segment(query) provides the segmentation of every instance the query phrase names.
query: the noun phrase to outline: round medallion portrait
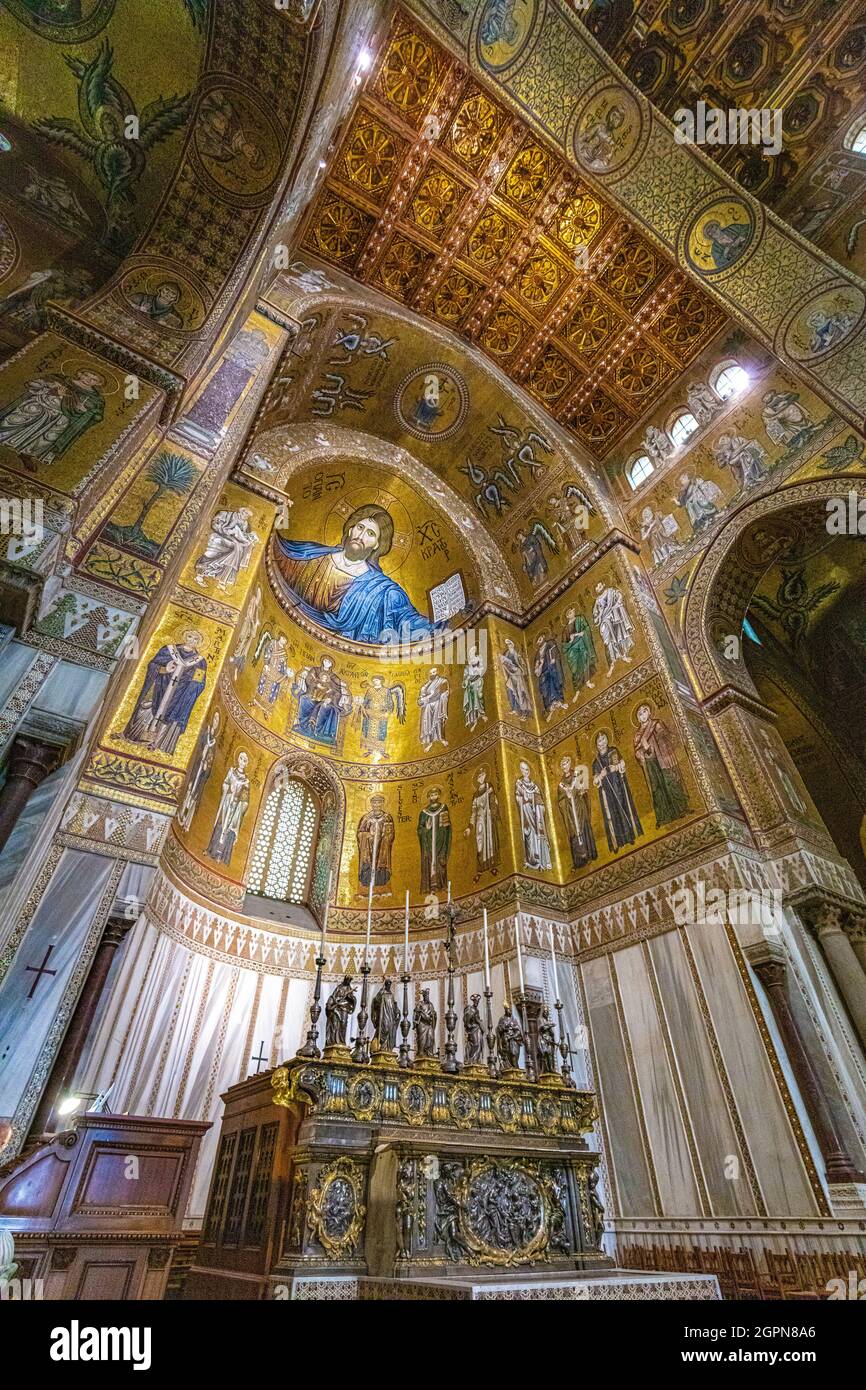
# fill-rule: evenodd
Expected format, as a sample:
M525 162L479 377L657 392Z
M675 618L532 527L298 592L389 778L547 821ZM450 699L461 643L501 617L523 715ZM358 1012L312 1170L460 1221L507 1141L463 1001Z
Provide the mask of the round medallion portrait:
M477 1104L474 1094L466 1087L458 1085L450 1091L448 1104L451 1117L459 1128L467 1127L473 1123L477 1112Z
M453 435L461 426L467 414L469 400L467 387L462 377L454 368L442 363L431 363L417 368L403 379L396 392L394 403L395 413L402 426L410 433L420 439L441 440Z
M280 170L282 145L280 132L269 113L253 94L241 87L221 85L204 92L193 120L194 146L199 162L208 178L223 191L243 201L257 199L270 187Z
M783 354L798 362L811 363L833 355L859 333L866 316L866 295L859 287L841 281L817 291L787 317L778 335L777 344Z
M617 82L605 82L593 90L578 109L572 123L571 142L576 160L587 171L602 177L620 173L636 156L649 135L649 121L645 120L637 98Z
M410 1124L419 1125L424 1123L431 1104L431 1096L424 1086L417 1082L409 1080L401 1087L400 1096L400 1106L403 1114Z
M129 272L121 282L121 293L128 306L154 326L176 332L193 332L201 326L206 315L205 305L201 297L190 284L172 269L141 267Z
M552 1132L556 1129L559 1119L559 1104L551 1098L542 1096L537 1105L536 1111L540 1124L546 1133Z
M80 44L92 38L100 32L111 17L117 0L2 0L4 8L8 10L21 22L45 39L64 44Z
M351 1084L349 1090L349 1102L352 1109L360 1118L370 1117L379 1104L380 1098L379 1088L370 1077L364 1076L355 1079Z
M734 197L713 198L696 214L691 217L681 238L681 255L691 269L704 278L717 279L741 265L752 254L758 243L758 229L754 212L744 200Z
M518 1103L510 1093L501 1091L496 1094L494 1101L494 1110L499 1121L503 1128L508 1129L516 1127L519 1113Z
M510 67L527 51L530 40L537 35L544 17L545 5L544 0L489 0L481 12L475 35L476 54L481 65L490 71L498 73Z

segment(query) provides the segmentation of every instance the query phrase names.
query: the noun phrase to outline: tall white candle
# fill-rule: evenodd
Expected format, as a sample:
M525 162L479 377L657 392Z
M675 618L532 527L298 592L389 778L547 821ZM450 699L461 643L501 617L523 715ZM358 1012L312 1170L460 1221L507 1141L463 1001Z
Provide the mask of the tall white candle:
M326 934L333 875L333 870L330 870L324 904L323 918L322 923L319 955L322 956L324 952L324 946Z
M515 935L519 981L521 994L525 994L525 988L522 961L522 957L520 941L521 931L521 918L519 912L515 919Z
M373 851L370 870L366 938L364 964L368 962L371 936L371 921L373 892L376 874L379 832L378 820L374 829L374 836Z
M449 905L451 902L451 882L449 879L447 886L447 901Z
M408 976L409 923L410 918L409 905L409 891L407 887L405 898L405 938L404 949L403 974Z
M559 1001L559 994L557 964L555 950L555 930L551 923L550 932L551 958L553 975L555 1000Z
M483 910L483 926L484 948L485 986L488 990L490 987L490 967L489 954L488 931L488 916L486 906Z

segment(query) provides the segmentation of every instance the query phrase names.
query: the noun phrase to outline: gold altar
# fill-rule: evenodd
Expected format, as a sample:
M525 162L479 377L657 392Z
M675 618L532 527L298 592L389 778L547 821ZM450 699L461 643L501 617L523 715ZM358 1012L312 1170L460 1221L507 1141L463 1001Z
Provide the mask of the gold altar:
M595 1095L566 1085L558 1075L531 1082L522 1071L495 1078L481 1065L446 1074L433 1058L402 1068L392 1055L374 1054L369 1064L353 1063L347 1047L330 1047L323 1058L297 1058L273 1071L247 1080L225 1092L225 1115L206 1221L186 1296L288 1298L295 1278L344 1274L403 1280L517 1272L528 1274L609 1269L613 1263L600 1249L604 1215L594 1187L598 1158L583 1138L596 1119Z

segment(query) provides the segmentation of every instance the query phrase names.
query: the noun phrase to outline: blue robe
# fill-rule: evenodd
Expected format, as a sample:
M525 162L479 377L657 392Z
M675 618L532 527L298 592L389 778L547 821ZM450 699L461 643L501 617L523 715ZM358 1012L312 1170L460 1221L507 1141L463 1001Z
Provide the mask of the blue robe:
M439 625L432 623L415 609L402 587L383 573L375 560L365 573L352 580L336 613L325 612L309 605L300 597L293 595L300 610L314 621L347 639L369 643L386 643L404 640L414 641L431 635ZM328 546L313 542L290 541L278 536L277 543L282 552L289 560L314 560L324 555L340 553L342 546Z
M539 653L541 670L537 672L538 678L538 687L545 713L549 712L553 705L564 702L564 674L557 644L551 640L544 643Z
M205 688L207 673L207 661L200 655L196 662L187 666L176 681L165 708L161 709L163 700L173 679L173 675L168 668L172 660L170 646L166 643L149 662L136 704L123 732L124 736L134 742L144 743L167 752L173 752L180 737L186 730L194 706ZM178 644L175 649L185 661L198 654L188 647Z

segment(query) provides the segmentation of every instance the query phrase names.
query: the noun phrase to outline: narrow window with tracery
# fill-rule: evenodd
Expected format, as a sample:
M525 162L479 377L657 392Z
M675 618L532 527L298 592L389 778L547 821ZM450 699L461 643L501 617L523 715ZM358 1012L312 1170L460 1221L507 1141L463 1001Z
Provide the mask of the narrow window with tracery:
M304 783L294 778L283 777L276 780L267 797L260 821L247 880L247 894L295 904L307 904L316 839L318 808L314 796Z

